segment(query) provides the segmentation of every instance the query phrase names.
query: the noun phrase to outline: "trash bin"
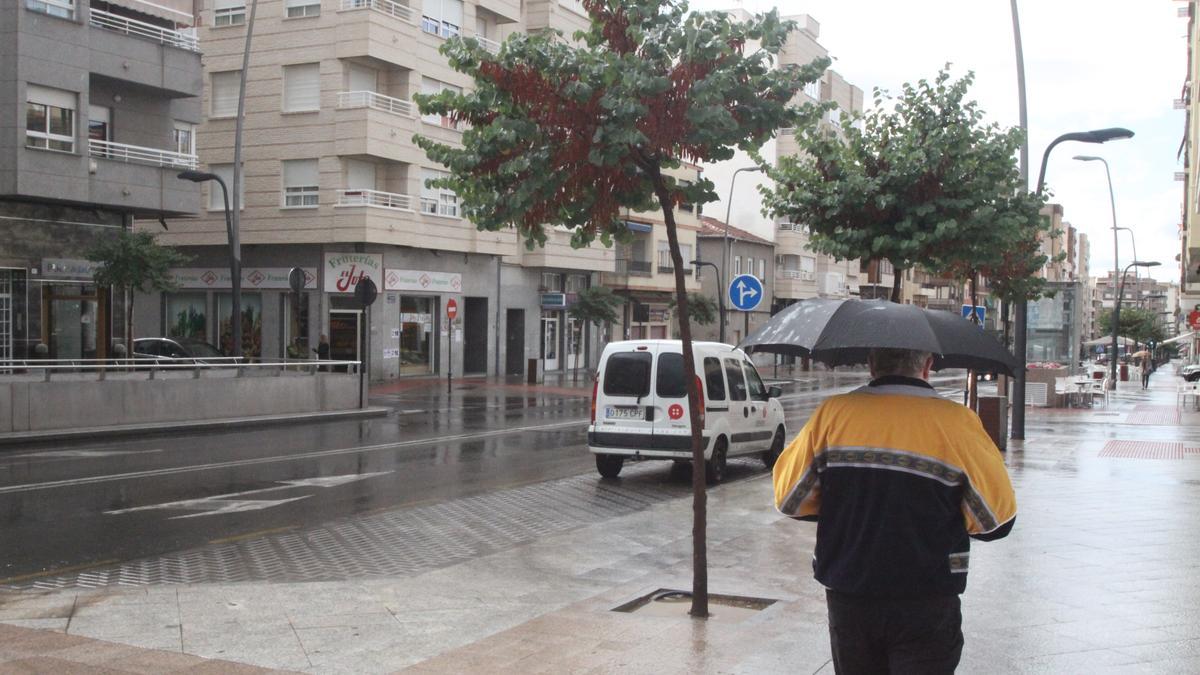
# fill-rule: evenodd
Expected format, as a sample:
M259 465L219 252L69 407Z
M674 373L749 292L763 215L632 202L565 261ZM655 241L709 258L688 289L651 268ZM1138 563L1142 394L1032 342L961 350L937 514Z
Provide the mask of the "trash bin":
M526 378L527 384L541 384L544 380L543 360L535 358L529 358L527 362Z
M1001 451L1006 451L1007 447L1008 417L1008 399L1004 396L978 396L978 413L982 423L989 436Z
M1119 365L1119 379L1124 382L1129 380L1129 365L1124 363Z

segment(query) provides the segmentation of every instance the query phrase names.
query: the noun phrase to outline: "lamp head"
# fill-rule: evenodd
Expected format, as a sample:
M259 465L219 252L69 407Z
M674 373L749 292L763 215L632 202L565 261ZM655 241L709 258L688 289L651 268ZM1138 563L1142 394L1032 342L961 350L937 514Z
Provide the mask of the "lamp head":
M1152 267L1159 266L1162 264L1157 261L1135 261L1130 265L1140 267Z
M193 170L185 170L177 173L177 178L194 182L203 182L212 180L216 177L215 174Z
M1111 140L1119 140L1131 138L1135 135L1133 131L1123 128L1105 128L1084 132L1089 137L1085 142L1098 143L1104 143Z
M1102 158L1097 156L1081 155L1077 155L1073 157L1074 160L1083 161L1106 161Z

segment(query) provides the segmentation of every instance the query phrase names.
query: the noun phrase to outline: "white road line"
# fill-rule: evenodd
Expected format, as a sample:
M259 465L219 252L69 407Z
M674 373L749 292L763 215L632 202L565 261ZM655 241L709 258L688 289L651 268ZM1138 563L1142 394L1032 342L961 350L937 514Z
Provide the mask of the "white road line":
M486 431L373 445L313 451L303 453L253 458L179 467L158 469L36 483L23 484L0 487L0 495L35 491L40 490L173 475L217 469L266 464L394 449L413 446L479 439L503 435L560 428L570 426L578 426L587 422L586 417L552 424Z

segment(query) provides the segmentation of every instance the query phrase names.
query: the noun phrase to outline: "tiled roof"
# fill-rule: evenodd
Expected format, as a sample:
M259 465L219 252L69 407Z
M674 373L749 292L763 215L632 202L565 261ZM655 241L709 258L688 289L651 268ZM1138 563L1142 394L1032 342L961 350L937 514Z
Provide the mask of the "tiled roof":
M700 216L701 228L698 237L723 237L727 228L724 222L708 216ZM737 227L730 225L728 229L729 236L733 239L773 246L774 242Z

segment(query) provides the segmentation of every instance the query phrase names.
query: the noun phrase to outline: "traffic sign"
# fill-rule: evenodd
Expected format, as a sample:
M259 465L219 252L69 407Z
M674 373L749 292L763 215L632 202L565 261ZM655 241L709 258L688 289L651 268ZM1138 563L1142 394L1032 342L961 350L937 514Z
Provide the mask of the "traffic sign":
M455 319L457 315L457 302L453 299L449 299L446 304L446 311L447 317L451 320Z
M751 274L742 274L736 276L731 280L727 295L733 308L743 311L752 311L761 303L764 293L761 281Z
M378 290L375 284L369 277L364 276L355 284L354 291L354 295L359 304L364 308L368 307L377 299Z
M985 320L986 312L986 306L974 306L974 312L977 318L977 323L983 325ZM965 319L970 319L971 315L971 305L961 305L961 316Z

